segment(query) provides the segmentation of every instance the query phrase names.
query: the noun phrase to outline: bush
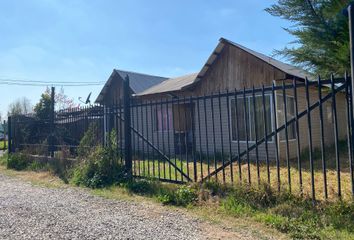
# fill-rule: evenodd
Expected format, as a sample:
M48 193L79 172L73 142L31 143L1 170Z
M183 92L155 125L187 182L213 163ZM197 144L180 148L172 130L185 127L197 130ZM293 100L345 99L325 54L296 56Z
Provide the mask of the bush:
M182 185L176 189L168 188L169 187L160 188L157 195L157 199L162 203L164 204L168 204L180 206L186 206L194 203L197 199L197 195L196 191L189 186Z
M97 132L98 124L96 123L91 123L89 127L82 138L78 147L78 156L81 158L85 158L89 156L92 152L95 147L99 145L99 136L97 136Z
M27 159L26 155L19 153L8 154L7 164L7 168L11 169L20 170L18 171L26 169L30 164L31 162Z
M83 185L92 188L98 188L108 186L117 183L121 182L125 177L124 170L123 166L118 163L118 156L115 150L109 147L104 148L102 147L96 147L94 151L89 155L87 159L80 164L75 168L72 180L76 185Z
M175 201L176 205L182 206L186 206L196 201L197 197L195 190L188 186L184 186L184 185L177 189L175 196Z

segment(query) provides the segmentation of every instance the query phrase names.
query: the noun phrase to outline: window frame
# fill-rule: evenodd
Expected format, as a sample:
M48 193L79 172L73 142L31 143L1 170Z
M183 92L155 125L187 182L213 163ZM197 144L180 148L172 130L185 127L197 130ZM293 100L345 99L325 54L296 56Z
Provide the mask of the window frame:
M229 119L230 117L231 142L235 143L239 142L240 143L256 143L256 140L243 140L233 139L233 132L234 130L232 126L233 126L232 113L232 101L235 101L235 97L234 97L229 100L229 112L230 114ZM270 103L271 125L271 132L275 131L274 130L274 117L273 110L274 112L272 101L273 98L271 93L266 93L265 92L264 97L269 97ZM248 99L248 107L249 105L248 112L247 112L249 116L251 115L250 113L251 105L253 108L253 103L251 100L253 96L254 95L245 95L246 99ZM249 117L248 118L249 136L252 136L251 130L252 130L251 124L252 119ZM274 143L274 136L269 141L268 139L267 143ZM243 101L244 96L237 96L237 99L241 99ZM255 94L255 97L262 97L262 94ZM259 137L258 140L263 138Z
M281 139L282 137L281 133L279 131L279 142L283 142L282 143L287 141L289 142L296 141L297 139L296 127L296 123L294 121L294 138L289 138L289 124L288 127L288 141L285 136L284 138L286 139ZM294 112L293 116L295 119L296 114L295 101L295 97L292 95L285 95L286 98L291 98L293 101L294 107L293 105ZM279 125L277 120L277 128L282 125L285 123L285 115L282 123L279 123ZM283 95L281 94L276 94L276 98L278 97L283 98ZM278 101L276 101L276 111L278 111ZM287 110L289 110L288 105L287 103ZM284 129L284 135L285 133L285 127ZM287 120L289 121L289 117ZM283 112L283 109L282 110ZM278 117L278 114L277 115Z
M161 108L162 107L158 105L152 110L154 111L153 118L153 128L155 133L161 133L174 132L174 128L173 121L174 121L173 116L173 109L169 106L164 106ZM163 109L167 114L171 113L169 120L170 123L166 122L167 125L166 126L167 129L164 130L164 129L159 129L158 114L158 110L160 110ZM164 124L162 121L162 128L163 128ZM163 111L162 114L163 116Z

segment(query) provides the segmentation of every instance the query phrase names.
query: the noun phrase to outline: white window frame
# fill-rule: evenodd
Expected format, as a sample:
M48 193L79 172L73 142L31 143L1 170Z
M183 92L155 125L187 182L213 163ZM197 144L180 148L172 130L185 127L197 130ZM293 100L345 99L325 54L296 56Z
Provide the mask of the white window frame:
M256 141L254 140L233 140L233 136L232 117L232 101L235 100L235 97L229 100L229 109L230 117L229 115L230 120L231 136L231 142L235 143L239 142L240 143L256 143ZM263 95L266 97L270 96L269 97L270 101L270 105L271 123L271 130L273 133L274 129L274 112L273 114L274 109L273 108L273 104L272 100L273 100L272 94L268 93ZM252 95L246 95L245 97L248 99L249 103L249 108L250 106L251 107L250 103L251 103L250 99L254 96ZM252 123L251 124L252 119L248 118L248 127L250 127ZM272 137L271 140L268 140L267 143L274 143L274 137ZM242 103L244 97L242 96L237 96L237 99L241 99ZM255 97L262 97L262 94L255 94ZM250 108L248 109L248 113L250 112ZM251 131L252 128L248 130ZM258 140L261 139L260 137ZM252 135L251 133L250 136Z

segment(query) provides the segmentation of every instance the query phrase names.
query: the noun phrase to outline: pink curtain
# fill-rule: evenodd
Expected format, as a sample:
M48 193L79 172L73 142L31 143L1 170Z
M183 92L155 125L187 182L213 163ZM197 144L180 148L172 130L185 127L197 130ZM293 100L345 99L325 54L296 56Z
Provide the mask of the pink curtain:
M170 108L166 109L164 106L161 110L161 108L157 108L157 130L160 131L167 131L168 129L173 130L172 119L172 109Z

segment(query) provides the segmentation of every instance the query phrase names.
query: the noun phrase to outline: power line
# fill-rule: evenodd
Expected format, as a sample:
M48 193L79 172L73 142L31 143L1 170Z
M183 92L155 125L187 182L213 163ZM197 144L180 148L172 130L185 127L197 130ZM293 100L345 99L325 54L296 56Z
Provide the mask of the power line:
M54 84L50 83L46 84L26 83L18 83L4 82L0 82L0 85L20 86L36 86L40 87L53 86L63 86L74 87L95 86L100 86L103 84Z
M0 84L1 82L10 83L18 83L37 84L59 84L57 85L66 84L70 84L68 85L77 84L102 84L106 82L104 81L93 82L83 81L46 81L30 80L18 79L4 78L0 78Z
M102 81L100 82L84 82L74 81L70 82L66 81L59 82L61 81L52 81L54 82L46 81L30 80L14 79L10 79L0 78L0 85L5 85L24 86L36 86L40 87L45 86L66 86L73 87L92 86L98 86L103 84L106 83Z

